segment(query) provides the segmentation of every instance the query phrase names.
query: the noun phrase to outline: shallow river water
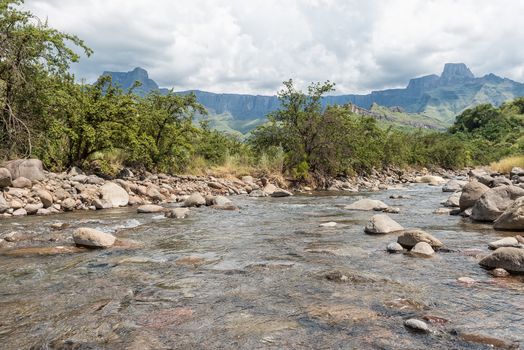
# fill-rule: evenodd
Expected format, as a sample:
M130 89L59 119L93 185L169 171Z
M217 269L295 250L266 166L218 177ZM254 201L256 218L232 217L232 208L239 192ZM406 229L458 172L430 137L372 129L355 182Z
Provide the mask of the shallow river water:
M514 348L524 343L524 277L494 278L478 265L479 255L488 253L487 243L508 234L493 231L488 225L471 224L459 217L436 215L432 213L447 196L439 187L416 185L404 189L368 194L299 195L286 198L262 198L232 197L241 211L221 211L208 208L194 209L192 217L181 220L166 219L157 215L138 214L131 208L93 212L79 212L48 217L31 217L0 221L1 232L14 230L48 235L52 223L67 222L69 234L78 226L89 226L113 233L128 244L106 250L83 251L66 254L37 254L6 249L0 250L0 349L244 349L489 349L491 345ZM402 210L400 214L389 215L405 227L425 229L441 240L450 250L425 259L402 254L392 255L385 251L386 244L397 239L394 234L375 236L364 234L363 227L374 212L347 211L341 207L364 196L379 199ZM402 321L413 317L426 320L433 332L427 334L415 333L405 328ZM460 277L471 277L478 282L467 286L456 281ZM409 194L411 199L391 200L389 195ZM337 227L322 228L319 223L337 221Z

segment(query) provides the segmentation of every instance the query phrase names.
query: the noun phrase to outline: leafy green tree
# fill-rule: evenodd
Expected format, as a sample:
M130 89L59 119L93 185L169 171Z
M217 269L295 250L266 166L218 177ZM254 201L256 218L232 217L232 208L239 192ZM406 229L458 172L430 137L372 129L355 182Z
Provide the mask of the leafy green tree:
M34 131L41 127L42 121L41 117L43 105L42 97L52 84L48 83L49 78L60 79L71 79L68 70L71 62L77 62L80 56L71 48L76 46L83 50L88 57L92 52L78 37L55 30L28 11L24 11L18 8L24 2L20 0L0 0L0 142L6 147L2 150L9 155L30 154L32 150Z

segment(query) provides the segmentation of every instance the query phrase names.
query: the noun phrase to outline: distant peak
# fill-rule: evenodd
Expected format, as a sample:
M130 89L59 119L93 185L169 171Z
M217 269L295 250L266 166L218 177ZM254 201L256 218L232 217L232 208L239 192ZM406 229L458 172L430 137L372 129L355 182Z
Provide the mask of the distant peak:
M475 77L468 67L463 63L446 63L443 71L441 75L441 79L447 81L471 79L475 78Z

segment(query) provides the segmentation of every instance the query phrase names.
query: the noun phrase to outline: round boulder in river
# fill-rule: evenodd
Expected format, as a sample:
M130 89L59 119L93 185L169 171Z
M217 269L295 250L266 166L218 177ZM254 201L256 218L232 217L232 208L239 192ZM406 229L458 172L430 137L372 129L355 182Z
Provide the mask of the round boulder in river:
M99 231L95 229L89 228L79 228L73 232L73 239L76 245L97 248L104 248L111 247L114 243L116 239L113 235Z
M459 202L460 209L463 211L473 206L478 199L486 192L490 189L486 186L475 180L470 182L463 187L461 196Z
M431 256L435 253L431 245L425 242L419 242L411 249L410 253L426 256Z
M507 247L497 248L493 253L483 259L478 263L482 266L488 268L501 268L507 271L513 272L524 273L524 249L519 248Z
M369 234L384 234L402 230L404 229L402 226L385 214L377 214L372 217L369 223L365 226L364 231Z
M102 196L102 199L106 200L111 203L113 207L127 206L129 201L129 196L125 189L113 182L110 182L105 184L100 188L100 192Z
M420 230L404 230L398 238L397 242L404 247L410 249L414 247L417 243L421 242L425 242L429 244L434 248L439 248L443 246L443 243L434 237L430 234L424 231Z
M206 200L200 193L196 192L192 194L187 198L186 199L183 204L184 207L196 207L205 206L206 204Z

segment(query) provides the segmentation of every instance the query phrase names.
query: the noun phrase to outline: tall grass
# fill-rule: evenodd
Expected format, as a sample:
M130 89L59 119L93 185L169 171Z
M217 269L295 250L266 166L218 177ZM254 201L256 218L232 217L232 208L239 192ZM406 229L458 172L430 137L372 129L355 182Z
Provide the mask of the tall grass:
M524 168L524 155L518 155L514 156L510 156L502 159L496 162L494 162L490 164L490 168L495 171L502 173L509 173L513 167L519 167Z

